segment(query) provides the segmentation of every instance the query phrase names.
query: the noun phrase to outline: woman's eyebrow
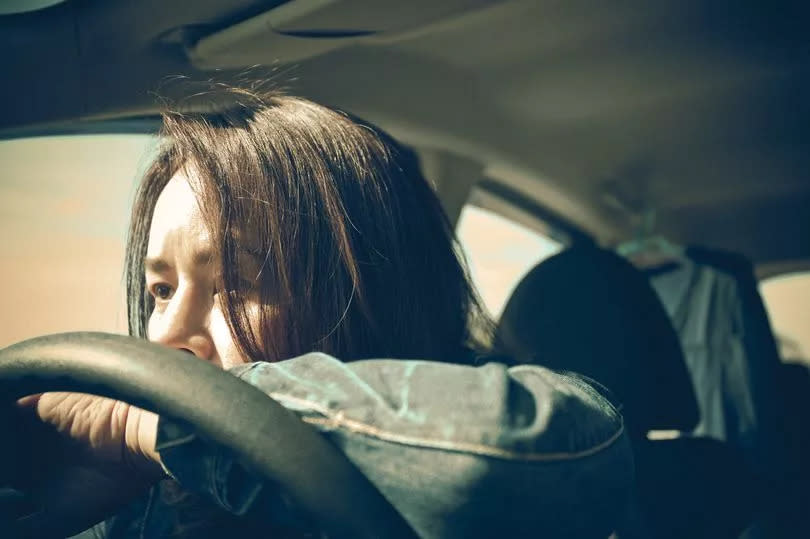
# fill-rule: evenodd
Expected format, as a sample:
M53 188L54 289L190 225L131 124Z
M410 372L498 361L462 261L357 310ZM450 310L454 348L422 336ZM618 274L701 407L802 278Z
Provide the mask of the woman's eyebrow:
M171 265L161 257L146 257L144 260L144 266L145 270L155 273L160 273L171 269ZM241 259L245 254L249 257L246 262L262 265L265 261L266 253L260 250L254 250L240 247L238 251L238 255ZM195 253L192 258L192 263L197 266L203 266L210 265L214 259L212 252L207 250Z
M145 257L144 262L145 270L157 273L164 272L171 269L172 265L164 259L160 257ZM192 264L196 266L206 266L211 264L214 259L213 254L209 249L193 253L191 260Z
M148 257L144 259L144 265L146 270L156 273L164 272L170 268L170 266L164 259L156 257Z

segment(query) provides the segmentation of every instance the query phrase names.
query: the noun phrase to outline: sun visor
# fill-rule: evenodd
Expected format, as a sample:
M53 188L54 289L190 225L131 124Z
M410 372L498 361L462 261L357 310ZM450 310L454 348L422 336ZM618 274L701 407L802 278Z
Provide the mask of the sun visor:
M0 16L7 15L14 15L36 11L66 2L63 0L5 0L0 3Z
M187 52L192 64L199 69L236 68L251 66L294 62L317 56L336 49L359 44L369 45L394 42L415 35L436 23L443 23L457 15L499 3L504 0L414 0L406 2L380 2L376 0L294 0L198 40Z

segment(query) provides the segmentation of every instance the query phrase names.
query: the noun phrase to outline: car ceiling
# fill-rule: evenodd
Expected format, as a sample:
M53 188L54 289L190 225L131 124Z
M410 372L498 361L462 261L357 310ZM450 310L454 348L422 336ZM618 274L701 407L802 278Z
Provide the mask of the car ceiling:
M229 80L256 64L269 65L272 79L290 90L345 109L375 121L421 151L466 162L470 182L486 177L608 244L633 236L644 215L656 214L656 230L676 242L704 244L743 252L762 265L810 259L810 39L807 30L810 17L803 2L594 1L574 0L415 0L408 2L369 0L295 0L291 2L246 0L69 0L42 10L0 17L2 88L0 131L7 136L81 120L116 119L154 115L160 106L154 92L172 97L177 76Z

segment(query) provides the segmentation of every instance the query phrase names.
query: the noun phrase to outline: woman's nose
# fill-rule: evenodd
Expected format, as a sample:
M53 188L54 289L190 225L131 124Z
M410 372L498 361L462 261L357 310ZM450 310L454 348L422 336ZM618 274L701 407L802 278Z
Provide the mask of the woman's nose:
M213 361L215 348L209 329L209 324L211 305L201 297L196 297L192 290L180 288L161 312L155 310L150 319L148 331L150 340L173 348L189 352L201 359Z

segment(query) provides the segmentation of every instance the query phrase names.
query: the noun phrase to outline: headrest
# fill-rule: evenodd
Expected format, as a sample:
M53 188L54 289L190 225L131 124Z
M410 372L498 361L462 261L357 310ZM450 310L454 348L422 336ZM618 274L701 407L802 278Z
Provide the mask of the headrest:
M609 388L623 405L623 411L628 427L637 432L668 429L689 431L699 420L699 412L678 337L660 301L644 275L624 259L611 252L592 246L583 246L569 249L542 262L527 274L517 287L506 306L498 327L498 344L519 361L538 364L554 369L578 372L594 379Z

